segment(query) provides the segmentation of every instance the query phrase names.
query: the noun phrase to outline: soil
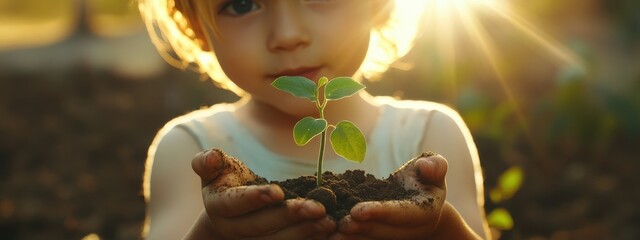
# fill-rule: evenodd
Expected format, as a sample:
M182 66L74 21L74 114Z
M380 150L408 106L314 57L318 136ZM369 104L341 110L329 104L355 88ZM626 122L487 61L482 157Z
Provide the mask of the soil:
M329 171L323 173L323 182L322 187L316 187L316 176L303 176L293 179L288 179L284 181L271 181L271 183L279 185L283 190L285 194L285 199L304 198L313 199L321 203L325 206L326 212L335 219L340 219L347 215L353 206L360 202L367 201L380 201L408 199L417 194L419 192L405 190L400 183L396 181L391 177L380 179L362 170L348 170L340 174L335 174ZM258 184L267 183L267 179L261 178L255 182Z

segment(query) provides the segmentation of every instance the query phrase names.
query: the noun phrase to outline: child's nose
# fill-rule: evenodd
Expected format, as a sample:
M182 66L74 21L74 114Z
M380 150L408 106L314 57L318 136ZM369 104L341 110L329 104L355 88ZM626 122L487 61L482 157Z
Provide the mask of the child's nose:
M275 51L291 50L308 45L311 40L303 14L297 1L273 1L277 2L274 7L269 19L270 23L269 22L270 29L268 41L268 46L270 50Z

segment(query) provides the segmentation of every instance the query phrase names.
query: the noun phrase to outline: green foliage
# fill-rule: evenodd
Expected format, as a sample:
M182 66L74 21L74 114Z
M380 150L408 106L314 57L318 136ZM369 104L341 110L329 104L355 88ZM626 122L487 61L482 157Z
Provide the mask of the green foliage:
M305 117L296 123L293 130L294 141L299 146L305 145L316 136L321 135L321 142L318 160L317 179L317 185L320 186L322 182L322 166L326 137L326 131L329 127L333 127L334 129L330 136L330 140L333 150L340 156L348 160L358 162L362 162L366 153L366 142L364 136L358 127L348 121L341 121L335 126L329 125L324 117L324 110L328 101L334 101L351 96L366 87L349 77L340 77L329 80L325 77L321 77L318 81L318 84L304 77L296 76L284 76L278 78L272 82L273 86L296 97L305 98L315 103L318 109L320 118ZM322 98L319 97L320 88L324 88Z
M313 102L317 102L318 90L314 82L304 77L294 76L296 77L281 77L272 82L272 86L276 87L278 89L289 93L296 97L305 98Z
M295 124L293 131L294 140L298 146L303 146L307 144L311 139L325 131L327 127L327 121L324 119L317 119L310 117L305 117Z
M489 190L489 197L493 203L500 203L512 198L517 191L521 188L525 176L524 171L521 166L512 166L499 176L497 186ZM493 228L501 230L509 230L513 228L513 220L508 210L504 208L495 208L487 216L488 224Z
M514 223L509 211L503 208L497 208L493 210L487 215L487 220L489 225L494 228L501 230L509 230L513 228Z
M366 150L366 143L365 139L363 135L358 128L351 122L345 120L338 123L336 127L332 133L330 138L332 147L336 153L346 159L361 163L364 159Z
M498 203L510 199L520 188L524 179L524 174L523 169L519 166L513 166L502 173L498 180L498 185L490 191L489 195L491 200L495 203Z
M350 78L344 77L340 77L334 79L327 83L324 94L325 94L326 99L331 100L338 100L347 97L351 96L361 90L365 88L365 86L357 82Z

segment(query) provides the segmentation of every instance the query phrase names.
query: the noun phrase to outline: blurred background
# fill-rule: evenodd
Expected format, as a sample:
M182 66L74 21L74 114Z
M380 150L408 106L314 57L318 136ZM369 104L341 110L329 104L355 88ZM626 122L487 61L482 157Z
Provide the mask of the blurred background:
M640 5L638 0L514 0L501 2L461 0L449 2L477 4L474 8L433 0L433 4L424 24L423 32L412 52L378 81L366 82L372 94L442 102L458 110L471 129L480 154L485 178L486 209L497 239L640 239L640 173ZM141 192L142 174L147 149L157 130L173 117L220 102L229 102L237 99L233 94L218 89L203 76L171 67L158 55L141 23L135 4L128 0L0 0L0 239L138 239L145 211Z

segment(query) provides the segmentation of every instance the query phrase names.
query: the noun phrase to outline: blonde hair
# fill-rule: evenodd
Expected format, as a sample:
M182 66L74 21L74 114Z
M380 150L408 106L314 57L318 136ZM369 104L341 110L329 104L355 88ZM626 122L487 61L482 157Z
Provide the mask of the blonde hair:
M207 74L218 87L232 91L241 96L244 92L231 81L224 73L213 52L207 44L208 38L207 31L202 31L204 27L216 27L211 25L202 26L196 16L206 16L210 14L207 9L193 7L193 0L138 0L138 6L152 41L160 54L169 64L181 69L191 69L202 74ZM363 0L367 1L375 1L374 27L371 32L371 38L368 52L359 70L358 77L369 79L374 79L378 77L389 68L391 64L406 54L412 46L417 34L419 23L424 5L421 0Z

